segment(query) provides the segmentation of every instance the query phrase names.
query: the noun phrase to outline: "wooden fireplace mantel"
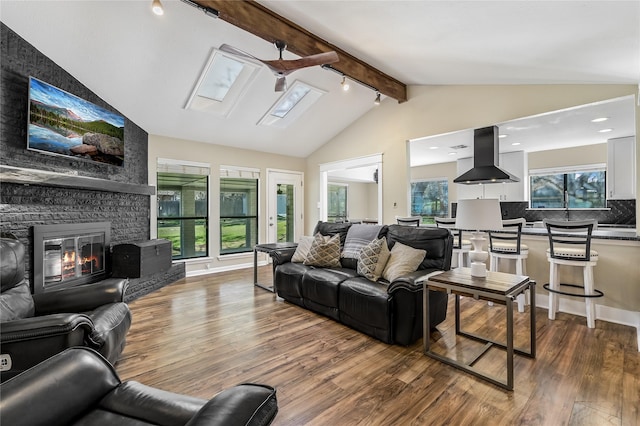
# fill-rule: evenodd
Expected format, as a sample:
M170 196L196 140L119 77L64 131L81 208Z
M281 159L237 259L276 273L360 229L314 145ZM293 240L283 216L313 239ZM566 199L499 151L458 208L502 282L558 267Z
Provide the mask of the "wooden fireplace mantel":
M155 195L155 187L142 184L134 184L78 175L17 167L5 165L0 165L0 181L6 183L14 183L26 185L34 185L49 186L82 189L111 192L126 193L144 195Z

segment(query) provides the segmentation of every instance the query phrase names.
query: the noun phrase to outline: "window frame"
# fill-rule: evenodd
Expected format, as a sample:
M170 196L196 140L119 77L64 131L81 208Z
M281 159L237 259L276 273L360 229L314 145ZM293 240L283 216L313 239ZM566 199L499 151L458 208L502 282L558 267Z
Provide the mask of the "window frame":
M259 244L260 234L260 220L261 216L260 211L260 169L244 167L230 166L220 166L220 173L218 185L218 192L219 204L218 209L219 229L218 252L221 258L240 255L245 255L253 252L255 244ZM243 215L239 216L235 215L231 216L222 214L222 204L221 199L223 194L222 187L223 181L228 179L255 180L255 215ZM242 219L253 220L255 224L254 230L255 234L254 239L248 239L252 242L247 246L237 249L223 249L223 221L226 219ZM245 233L245 242L247 237Z
M437 182L446 184L446 211L441 211L441 213L447 216L449 215L450 206L449 183L449 179L446 177L436 177L432 178L427 178L411 179L409 187L409 204L410 216L418 216L422 217L421 224L431 224L435 223L434 217L442 215L440 214L434 215L432 216L423 214L422 212L416 212L414 209L414 197L413 188L415 184L426 182Z
M160 239L160 222L166 221L176 220L180 222L180 254L176 256L172 255L172 260L177 261L185 261L209 258L210 254L210 232L209 225L211 221L210 196L211 182L210 169L210 165L206 163L199 163L161 158L157 159L156 179L155 216L156 222L156 236ZM200 176L206 180L204 191L206 198L205 204L206 210L205 215L182 215L182 206L180 216L160 216L160 210L161 202L159 198L161 191L166 190L175 191L175 188L165 188L161 187L161 183L160 175L167 174L191 176ZM201 254L185 255L184 242L183 223L189 220L204 220L204 226L205 250ZM182 195L180 201L182 204Z
M528 193L529 201L529 208L537 210L546 209L599 209L606 208L607 202L607 176L605 163L594 163L581 165L539 169L533 169L529 170L529 189ZM602 187L602 206L590 207L571 207L571 197L575 198L575 194L569 193L569 175L588 173L601 172L603 177ZM562 175L563 186L562 191L562 207L540 207L534 206L534 199L533 194L534 186L532 181L535 177L546 176Z
M341 182L327 182L327 221L329 222L338 220L342 217L342 220L347 220L349 216L349 210L348 206L349 196L349 184ZM331 206L330 195L332 191L328 188L332 186L344 188L344 216L334 216L330 215Z

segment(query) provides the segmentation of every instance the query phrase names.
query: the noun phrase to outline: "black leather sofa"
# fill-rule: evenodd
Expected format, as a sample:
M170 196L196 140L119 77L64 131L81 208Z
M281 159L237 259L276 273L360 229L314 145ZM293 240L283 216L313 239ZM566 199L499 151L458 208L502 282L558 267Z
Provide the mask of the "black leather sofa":
M276 250L272 255L274 266L274 283L278 296L290 302L326 316L389 344L410 345L422 337L423 317L423 287L415 281L433 271L450 269L453 239L448 229L391 225L381 231L380 236L386 235L389 250L397 242L419 249L426 249L426 255L417 271L404 275L390 283L382 279L374 282L357 274L356 265L343 259L340 268L320 268L290 261L296 249ZM429 308L430 324L434 327L446 319L447 293L431 291ZM318 222L313 234L331 235L340 234L343 245L351 223L337 223Z
M209 401L153 388L134 381L122 382L111 365L98 353L88 348L78 347L68 349L3 383L0 387L0 424L13 426L102 425L130 425L195 426L208 425L241 426L248 425L257 426L270 425L277 413L276 391L272 387L254 384L242 384L223 391Z
M25 247L19 240L12 238L0 238L0 347L3 358L1 377L3 381L72 346L85 346L98 350L110 363L115 363L125 346L126 336L132 321L130 310L124 300L127 283L127 279L109 279L96 283L32 295L29 284L25 277Z

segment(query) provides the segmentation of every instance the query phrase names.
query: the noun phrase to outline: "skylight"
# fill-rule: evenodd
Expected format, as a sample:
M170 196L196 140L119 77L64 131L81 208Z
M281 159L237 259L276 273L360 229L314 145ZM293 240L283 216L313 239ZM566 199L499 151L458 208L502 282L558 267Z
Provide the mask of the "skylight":
M304 96L308 94L311 88L303 84L298 84L285 94L272 110L271 115L279 118L283 118L291 109L295 107L298 103Z
M235 82L243 68L243 63L239 61L223 55L214 55L214 58L199 87L197 93L200 96L222 102L232 86Z
M213 113L220 115L228 115L238 100L243 94L260 69L260 65L233 56L221 51L214 48L184 108Z
M281 128L285 128L298 118L322 96L325 92L300 81L296 80L263 117L259 122L259 124Z

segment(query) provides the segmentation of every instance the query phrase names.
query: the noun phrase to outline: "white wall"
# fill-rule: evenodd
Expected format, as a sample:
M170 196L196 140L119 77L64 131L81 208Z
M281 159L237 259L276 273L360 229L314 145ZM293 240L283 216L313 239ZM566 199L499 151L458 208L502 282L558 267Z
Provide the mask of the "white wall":
M319 164L383 152L383 223L392 223L396 215L405 215L408 211L408 192L409 172L406 144L406 140L466 129L488 126L496 123L623 96L636 95L637 85L513 85L509 86L412 86L408 87L409 101L401 104L389 97L307 158L306 190L305 194L307 231L313 228L319 217L317 205L319 198ZM640 130L640 108L636 107L636 128ZM640 149L636 149L636 155L640 159Z

